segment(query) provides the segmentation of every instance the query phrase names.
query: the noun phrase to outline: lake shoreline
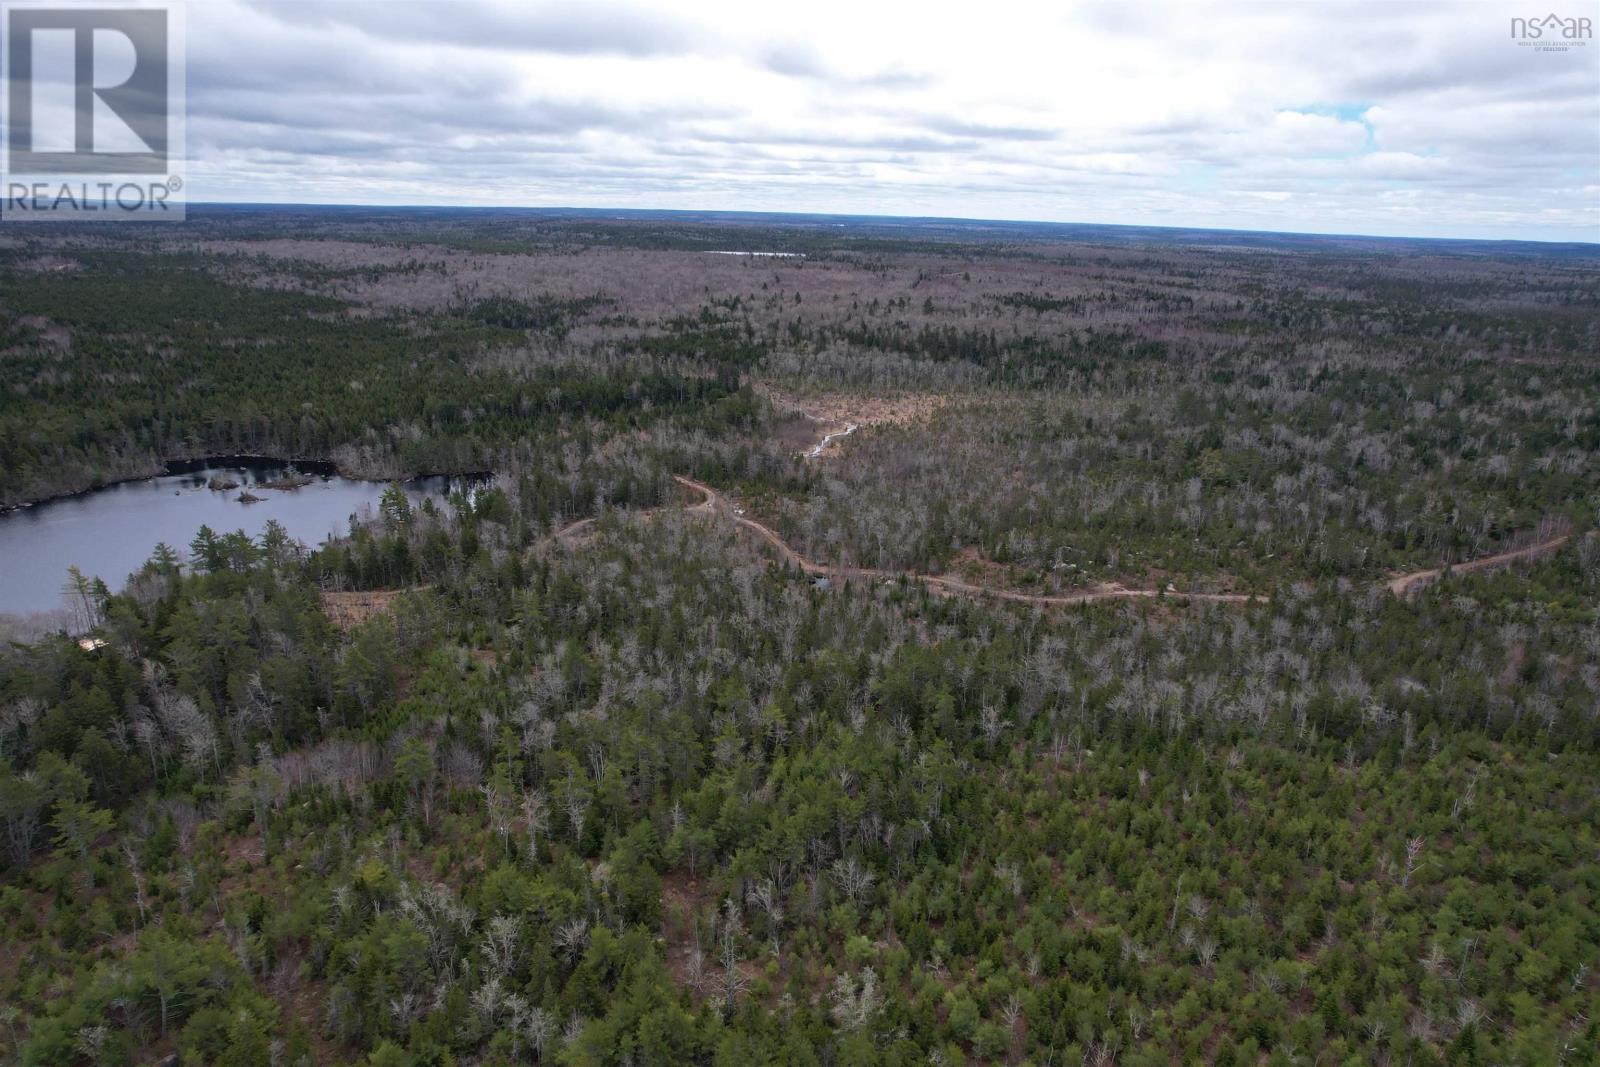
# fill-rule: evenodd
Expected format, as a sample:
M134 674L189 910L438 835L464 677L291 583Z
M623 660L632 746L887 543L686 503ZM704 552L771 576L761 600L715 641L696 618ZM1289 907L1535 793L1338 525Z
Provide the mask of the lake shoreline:
M110 488L190 473L207 467L259 463L270 463L296 467L317 477L339 476L353 481L376 482L401 482L424 478L443 477L476 481L489 481L497 476L495 471L454 471L432 470L411 471L393 476L376 477L345 468L335 460L315 458L290 458L260 453L203 454L162 459L160 469L104 480L78 489L30 499L17 503L0 505L0 516L44 505L67 501Z
M62 578L76 566L87 576L103 579L113 591L142 568L157 544L165 543L181 552L207 526L219 536L239 531L254 541L264 536L273 521L293 540L310 547L347 538L361 525L379 517L383 501L396 487L420 507L428 501L446 513L462 493L468 498L493 483L493 477L436 475L398 480L349 478L339 473L333 464L238 456L172 461L162 475L124 480L0 515L0 613L22 617L61 606Z

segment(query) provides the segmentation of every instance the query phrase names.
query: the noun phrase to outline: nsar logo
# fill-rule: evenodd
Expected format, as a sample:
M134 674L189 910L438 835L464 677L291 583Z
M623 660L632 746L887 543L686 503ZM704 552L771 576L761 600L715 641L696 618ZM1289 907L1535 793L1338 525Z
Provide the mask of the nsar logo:
M1530 47L1538 51L1567 51L1575 47L1583 47L1593 37L1593 20L1588 17L1565 17L1552 13L1541 18L1537 17L1527 18L1515 17L1510 20L1510 36L1518 45Z

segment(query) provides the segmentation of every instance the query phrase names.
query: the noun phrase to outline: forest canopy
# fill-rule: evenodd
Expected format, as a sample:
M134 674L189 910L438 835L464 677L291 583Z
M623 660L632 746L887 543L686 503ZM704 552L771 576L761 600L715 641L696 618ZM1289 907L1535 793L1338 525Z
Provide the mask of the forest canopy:
M493 471L479 490L417 506L396 488L345 537L314 544L206 527L121 580L81 585L82 625L0 648L0 1062L26 1064L828 1064L1600 1064L1600 258L1447 244L1252 246L1006 231L994 236L658 221L200 211L178 234L12 229L0 247L0 504L23 505L218 454L328 461L355 477Z

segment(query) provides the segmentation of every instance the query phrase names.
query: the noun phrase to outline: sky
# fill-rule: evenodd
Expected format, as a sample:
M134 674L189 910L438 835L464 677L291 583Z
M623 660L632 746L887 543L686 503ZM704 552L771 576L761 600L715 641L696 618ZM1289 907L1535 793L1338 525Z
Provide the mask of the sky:
M1600 241L1600 39L1564 52L1539 51L1512 40L1512 17L1554 14L1600 20L1597 0L1446 2L1275 0L1271 2L882 2L504 3L469 0L190 0L187 7L189 197L192 201L608 207L910 215L1421 236Z

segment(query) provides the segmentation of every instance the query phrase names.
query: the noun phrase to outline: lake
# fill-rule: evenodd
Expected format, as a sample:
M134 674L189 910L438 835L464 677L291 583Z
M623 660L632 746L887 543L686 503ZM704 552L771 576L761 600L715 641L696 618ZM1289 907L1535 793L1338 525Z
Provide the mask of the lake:
M76 564L86 575L101 577L115 592L147 560L157 543L163 541L187 557L188 546L203 524L222 534L240 529L257 538L271 518L283 525L291 537L313 548L328 538L347 535L351 515L375 508L388 482L349 479L338 475L328 465L301 463L297 470L311 480L298 489L271 489L264 486L285 477L289 464L248 457L171 464L167 475L139 481L126 482L0 514L0 616L26 616L63 609L68 566ZM481 484L481 479L438 476L401 482L415 503L427 497L441 501L453 490ZM237 483L235 488L220 490L208 487L214 477ZM239 500L246 490L261 500L252 504Z

